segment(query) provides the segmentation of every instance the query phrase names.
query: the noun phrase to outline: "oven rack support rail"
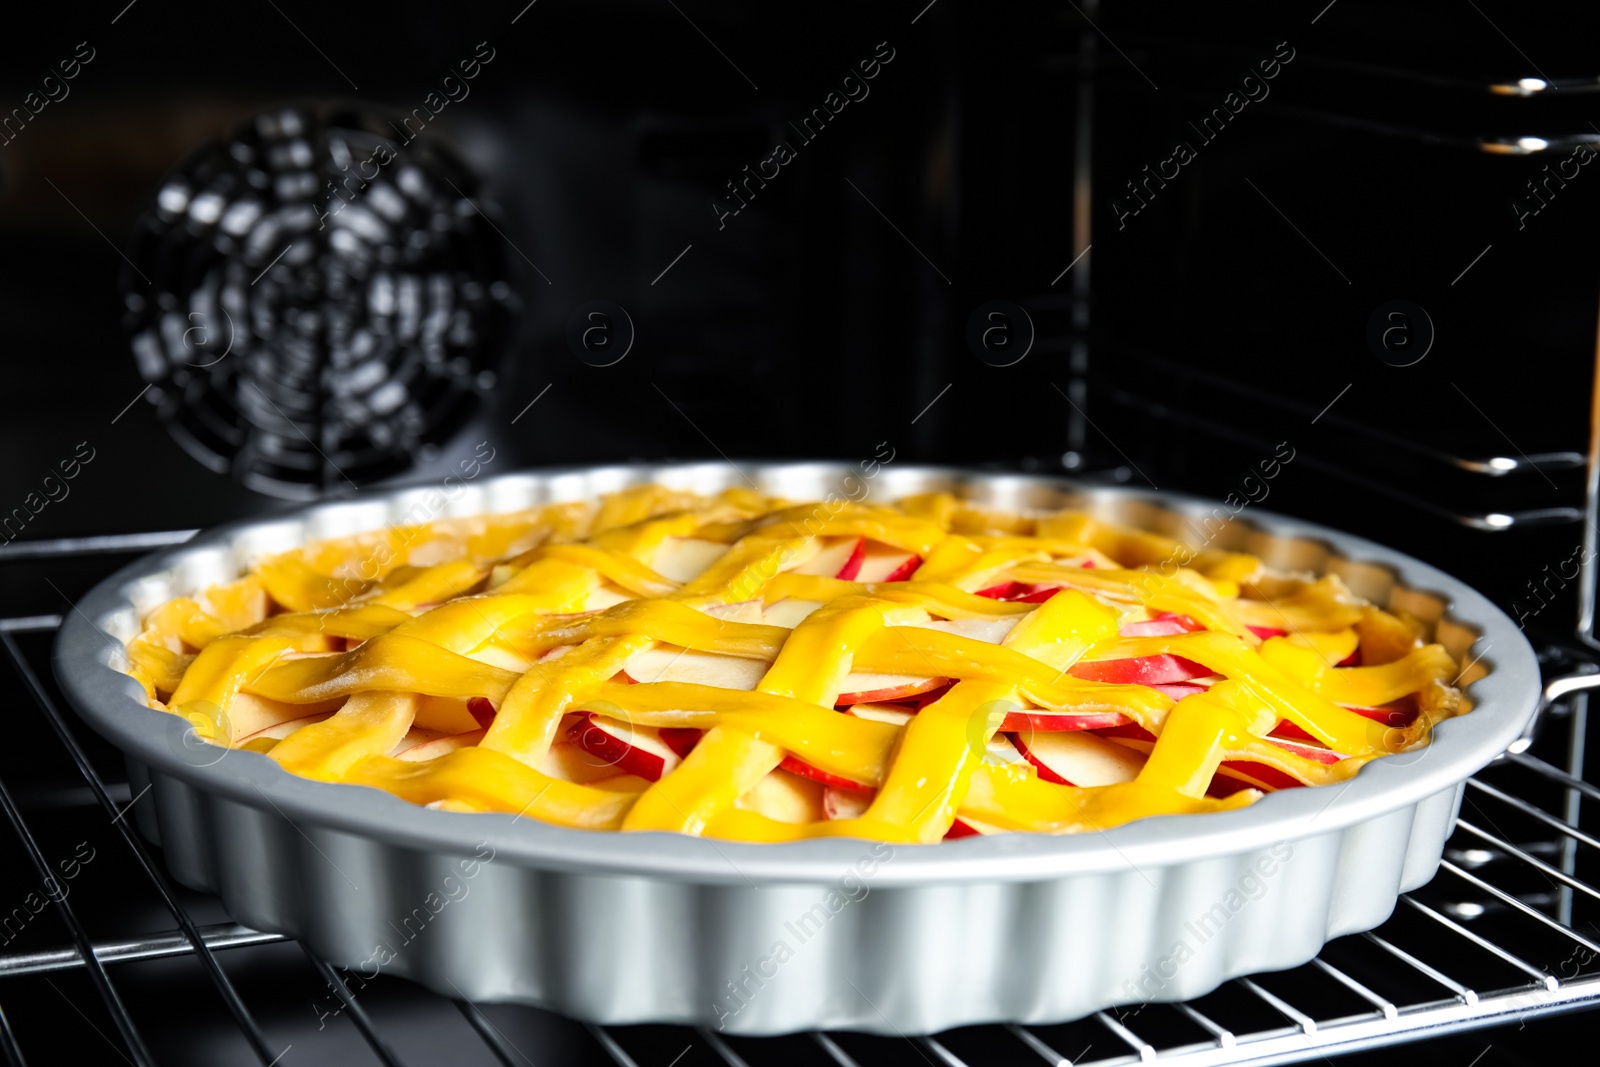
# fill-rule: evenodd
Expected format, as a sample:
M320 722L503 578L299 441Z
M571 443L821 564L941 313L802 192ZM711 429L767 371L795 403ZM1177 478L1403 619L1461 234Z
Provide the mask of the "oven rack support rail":
M1406 1001L1389 999L1321 956L1294 973L1311 972L1348 990L1370 1010L1329 1019L1316 1019L1312 1005L1295 1003L1252 977L1229 984L1271 1011L1282 1024L1235 1032L1190 1003L1153 1006L1182 1017L1208 1038L1173 1045L1148 1034L1141 1011L1111 1010L1083 1022L1097 1031L1096 1056L1052 1044L1046 1027L990 1026L962 1032L963 1048L977 1035L1004 1047L1001 1062L1036 1062L1075 1067L1154 1063L1199 1067L1284 1064L1600 1006L1600 969L1565 977L1530 962L1517 949L1523 937L1492 940L1469 926L1473 911L1432 906L1413 893L1402 896L1394 919L1425 930L1427 948L1404 948L1376 932L1351 937L1391 965L1425 981L1438 995ZM6 979L65 970L85 971L115 1024L126 1058L139 1067L155 1063L111 976L117 963L194 954L263 1067L278 1063L285 1051L270 1040L215 957L223 951L289 940L232 923L198 926L182 905L165 872L124 815L126 787L102 781L69 727L63 712L16 641L18 635L53 633L60 615L0 618L4 668L23 684L177 924L173 929L129 939L94 941L64 898L55 905L73 944L45 951L0 955L0 1061L19 1067L28 1061L3 1011ZM1581 829L1581 803L1600 804L1600 787L1581 778L1587 696L1575 693L1569 711L1571 758L1565 769L1524 752L1506 755L1484 774L1498 773L1500 785L1477 776L1468 783L1467 799L1496 803L1551 833L1543 849L1555 863L1462 815L1436 882L1444 878L1540 935L1562 939L1588 962L1600 959L1600 927L1591 938L1574 927L1573 911L1580 898L1600 902L1600 890L1574 874L1584 849L1587 863L1600 862L1600 840ZM311 964L340 999L377 1061L390 1067L407 1063L328 963L307 952ZM1437 960L1465 948L1486 954L1524 978L1519 984L1473 989ZM732 1067L759 1067L761 1039L739 1039L738 1049L713 1031L684 1029L684 1039ZM529 1062L476 1004L457 1000L454 1005L498 1061L511 1067ZM911 1039L922 1060L944 1067L969 1067L948 1034ZM32 830L2 781L0 804L30 863L43 864ZM844 1035L809 1034L820 1064L860 1067ZM586 1027L600 1050L620 1067L639 1067L614 1028ZM1553 789L1565 798L1559 815L1504 787L1507 773L1527 788ZM72 543L28 553L44 558L128 551L119 539L114 545ZM1551 887L1550 893L1518 895L1502 887L1508 871ZM186 540L190 530L141 537L138 548ZM1475 873L1473 858L1489 855L1502 865L1493 880Z

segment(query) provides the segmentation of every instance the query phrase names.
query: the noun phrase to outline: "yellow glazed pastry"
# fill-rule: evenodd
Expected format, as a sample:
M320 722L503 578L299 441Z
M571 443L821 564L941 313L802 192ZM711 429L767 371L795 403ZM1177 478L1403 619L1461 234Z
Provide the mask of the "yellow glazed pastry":
M1250 555L1203 549L1074 513L989 512L934 493L882 506L837 502L798 504L739 489L708 497L644 485L588 502L384 530L311 545L260 561L247 576L151 612L126 664L153 706L184 717L210 743L264 753L294 775L384 789L411 802L456 811L502 811L590 830L663 830L756 842L835 836L928 843L977 833L1097 831L1149 815L1221 811L1248 805L1267 791L1344 781L1370 759L1425 744L1434 724L1461 711L1456 662L1414 619L1385 612L1355 596L1335 577L1277 574Z

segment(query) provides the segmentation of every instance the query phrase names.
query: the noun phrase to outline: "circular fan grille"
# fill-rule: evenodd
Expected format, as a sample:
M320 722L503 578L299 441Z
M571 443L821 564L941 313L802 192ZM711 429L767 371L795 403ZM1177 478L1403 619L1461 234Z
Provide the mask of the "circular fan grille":
M366 113L292 108L262 113L224 142L200 148L165 181L154 209L141 218L122 282L132 346L151 401L174 437L197 459L259 491L304 499L402 472L453 432L496 381L490 362L513 302L500 241L471 198L474 182L452 155Z

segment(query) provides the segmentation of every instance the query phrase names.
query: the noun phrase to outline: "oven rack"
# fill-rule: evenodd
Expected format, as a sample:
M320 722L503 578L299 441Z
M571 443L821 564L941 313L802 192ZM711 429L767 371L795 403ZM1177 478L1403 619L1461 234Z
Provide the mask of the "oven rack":
M852 1065L898 1063L977 1067L988 1063L1250 1065L1296 1062L1600 1006L1600 893L1592 873L1600 869L1599 787L1583 779L1587 697L1577 692L1553 708L1533 749L1505 756L1471 780L1440 873L1427 887L1402 897L1393 917L1376 931L1332 941L1318 958L1296 970L1240 979L1193 1003L1132 1005L1061 1026L987 1026L906 1039L830 1033L766 1039L734 1038L682 1027L582 1027L537 1008L449 1001L404 982L410 998L425 997L431 1025L465 1022L481 1043L482 1062L514 1066L555 1060L527 1055L510 1036L556 1027L579 1032L591 1061L629 1067L666 1061L752 1067L768 1062ZM136 961L189 957L199 964L259 1064L326 1062L285 1026L263 1027L222 963L290 940L230 923L198 924L151 849L123 816L135 801L124 782L103 780L68 720L42 663L60 614L0 618L2 692L14 693L13 714L38 713L63 747L92 798L110 820L128 857L160 899L175 926L131 937L95 939L69 899L54 902L70 943L44 950L0 953L0 1061L19 1067L31 1060L4 1008L16 983L62 971L86 976L114 1026L122 1058L139 1066L157 1063L114 977L120 966ZM374 1061L388 1065L423 1063L367 1007L386 988L375 984L356 994L330 965L302 948L313 972L327 987L306 989L306 997L334 995ZM0 557L36 561L123 553L186 541L192 530L12 545ZM34 827L4 782L7 765L0 759L0 805L19 843L5 862L48 871ZM22 639L39 647L29 656Z

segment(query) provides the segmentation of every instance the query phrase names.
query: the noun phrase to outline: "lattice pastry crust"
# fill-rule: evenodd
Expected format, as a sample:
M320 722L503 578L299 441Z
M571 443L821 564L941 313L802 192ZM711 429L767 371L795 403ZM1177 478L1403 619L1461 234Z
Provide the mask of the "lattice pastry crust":
M838 835L909 843L1004 831L1059 833L1106 828L1148 815L1233 810L1275 789L1341 782L1369 759L1426 744L1433 725L1462 710L1455 662L1417 620L1367 604L1335 578L1276 574L1251 555L1203 549L1067 511L1033 516L984 510L932 493L884 505L788 502L740 489L706 497L650 485L579 503L388 530L324 542L262 560L245 578L160 606L129 648L128 667L153 706L186 717L206 741L264 753L298 776L385 789L413 803L461 811L506 811L585 830L663 830L761 842Z

